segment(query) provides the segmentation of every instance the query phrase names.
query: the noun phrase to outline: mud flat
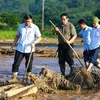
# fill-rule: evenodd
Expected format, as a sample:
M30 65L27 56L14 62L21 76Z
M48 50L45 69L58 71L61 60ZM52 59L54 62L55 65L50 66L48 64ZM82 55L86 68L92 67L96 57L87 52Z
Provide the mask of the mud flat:
M36 45L35 56L40 57L57 57L57 51L56 53L57 49L57 45L58 43L57 39L47 38L45 38L41 40L41 42ZM14 55L14 51L16 50L8 51L8 49L12 44L13 40L0 40L0 56L13 56ZM83 43L81 38L78 38L76 39L74 45L75 43L75 47L74 48L77 53L81 59L82 57L83 59L83 48L82 47ZM76 55L74 54L73 55L76 59Z

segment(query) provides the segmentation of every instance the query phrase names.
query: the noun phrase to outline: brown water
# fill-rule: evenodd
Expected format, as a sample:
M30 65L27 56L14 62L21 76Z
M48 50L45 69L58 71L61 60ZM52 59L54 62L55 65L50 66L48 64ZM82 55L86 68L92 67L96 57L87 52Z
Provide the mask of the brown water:
M41 96L41 95L36 98L38 99L34 99L34 97L25 97L21 99L24 100L29 100L27 99L34 100L44 100L42 99L47 100L100 100L100 91L96 91L90 90L92 91L82 91L78 93L74 91L65 91L58 94L45 94ZM40 71L43 66L44 66L50 69L59 73L60 73L59 65L58 63L58 59L56 58L47 58L35 57L33 63L33 65L32 72L37 75ZM6 80L10 78L11 78L11 76L12 72L11 72L13 60L14 60L13 57L9 57L3 56L1 57L0 58L0 80ZM19 73L18 77L21 78L23 77L25 69L25 61L24 58L20 66ZM75 66L81 66L78 60L76 59L74 59L75 63ZM68 74L70 70L71 69L67 66L66 70L66 74ZM83 58L81 61L83 62Z
M37 75L40 71L43 66L44 66L56 72L60 73L60 67L59 69L58 59L56 58L48 58L38 57L34 57L33 64L32 72ZM11 73L12 67L12 66L14 58L12 57L5 56L1 56L0 59L0 77L2 80L2 74L5 79L7 75L8 76L10 77L12 72ZM24 61L22 61L20 66L19 69L19 76L23 76L24 75L25 67L25 59L22 60ZM68 74L69 73L70 69L66 63L66 74ZM79 66L81 65L77 63L79 63L77 59L73 59L75 60L75 66ZM83 60L82 61L83 63Z

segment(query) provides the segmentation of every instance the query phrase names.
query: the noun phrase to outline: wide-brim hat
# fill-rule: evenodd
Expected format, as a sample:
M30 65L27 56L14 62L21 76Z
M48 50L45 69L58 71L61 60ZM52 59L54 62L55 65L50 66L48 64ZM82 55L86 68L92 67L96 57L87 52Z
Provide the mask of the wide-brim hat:
M94 18L93 16L93 23L98 22L100 21L100 19L99 18L95 16Z

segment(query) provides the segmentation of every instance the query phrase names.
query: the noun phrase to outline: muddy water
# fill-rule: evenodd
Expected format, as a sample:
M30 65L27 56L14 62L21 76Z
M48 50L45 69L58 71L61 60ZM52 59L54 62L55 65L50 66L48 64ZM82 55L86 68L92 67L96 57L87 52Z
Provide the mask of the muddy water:
M26 99L35 100L44 100L42 99L47 100L100 100L100 91L96 91L90 90L92 91L82 91L78 93L73 91L65 91L58 94L45 94L41 96L41 95L36 98L38 99L34 99L34 97L26 97L21 99L24 100L28 100ZM38 74L43 66L44 66L56 72L60 73L59 65L58 63L58 59L56 58L47 58L35 57L33 62L33 66L32 71L34 74L38 75ZM10 78L11 78L11 73L12 75L11 68L12 70L13 57L7 57L4 56L0 57L0 80L6 80ZM22 78L24 74L25 68L25 60L23 60L21 64L19 69L19 73L18 78ZM75 63L75 66L81 66L78 60L76 59L74 59ZM70 71L70 69L66 63L66 73L67 75ZM83 59L80 60L83 62Z
M56 72L60 73L60 67L59 69L58 59L56 58L46 58L38 57L34 57L33 64L32 72L37 75L38 75L39 71L40 73L41 68L45 66L46 67ZM12 67L12 66L14 58L12 57L11 57L4 56L0 57L0 77L2 80L2 75L5 76L7 75L10 76L12 72L11 73ZM24 75L25 67L25 59L22 60L24 61L22 61L20 66L19 69L19 76L23 76ZM70 71L70 69L68 65L67 64L66 62L66 73L67 75ZM76 59L74 59L75 63L75 66L80 66L82 65L78 64L78 60ZM81 60L82 62L84 61L82 60Z

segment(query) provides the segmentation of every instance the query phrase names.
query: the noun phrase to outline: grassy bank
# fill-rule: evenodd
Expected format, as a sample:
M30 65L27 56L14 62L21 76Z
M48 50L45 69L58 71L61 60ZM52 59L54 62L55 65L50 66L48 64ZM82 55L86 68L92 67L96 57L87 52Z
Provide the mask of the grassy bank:
M13 31L6 31L0 30L0 39L13 39L15 37L15 33L17 32Z
M15 37L16 33L16 31L8 31L0 30L0 39L13 39ZM44 38L48 37L49 38L56 38L58 36L54 36L53 37L52 32L41 32L42 34L43 39Z

